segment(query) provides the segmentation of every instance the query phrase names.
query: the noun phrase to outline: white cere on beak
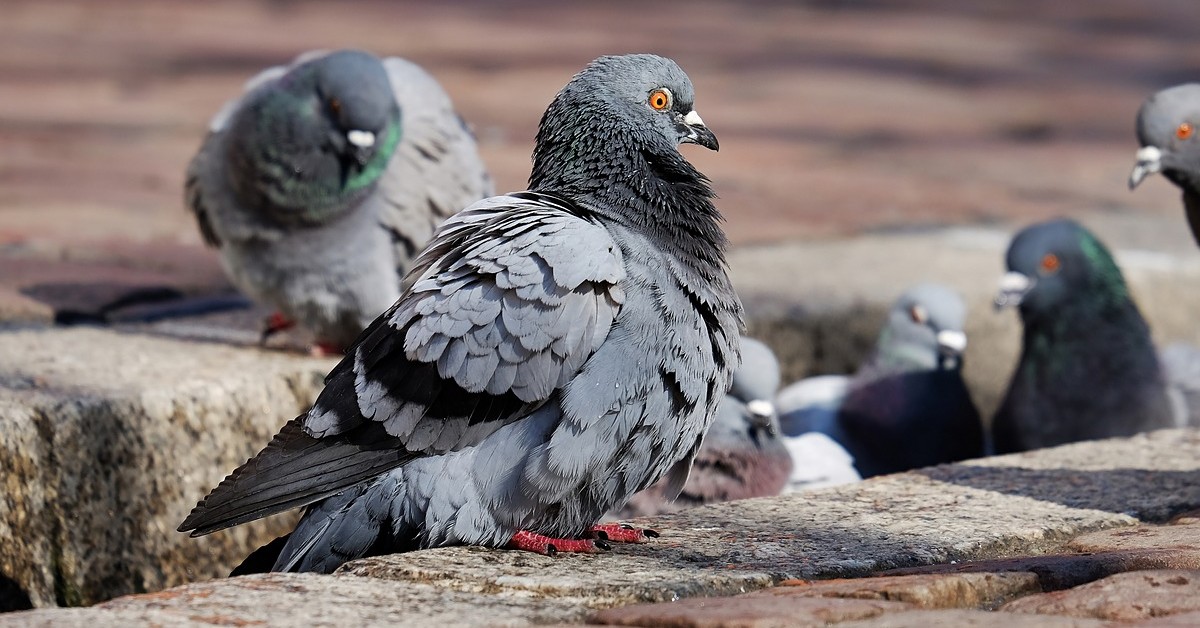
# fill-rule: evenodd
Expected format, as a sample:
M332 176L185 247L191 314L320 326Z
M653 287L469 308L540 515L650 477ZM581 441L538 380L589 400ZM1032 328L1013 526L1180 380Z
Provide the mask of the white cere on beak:
M746 406L750 413L758 417L766 418L775 415L775 406L771 401L763 399L755 399L748 402Z
M964 332L955 330L943 330L937 333L936 340L940 348L956 354L961 354L965 349L967 345L967 337Z
M694 110L692 110L684 116L683 120L686 125L693 126L705 126L703 121L699 114Z
M370 148L375 144L376 138L375 134L368 131L356 130L352 130L347 133L347 140L352 144L361 148Z
M1135 152L1135 164L1128 181L1128 185L1131 190L1135 188L1143 180L1148 176L1160 172L1162 168L1162 151L1158 148L1154 146L1146 146Z
M998 292L994 301L994 307L998 309L1019 304L1024 296L1033 287L1033 279L1021 273L1010 271L1001 277L998 287Z

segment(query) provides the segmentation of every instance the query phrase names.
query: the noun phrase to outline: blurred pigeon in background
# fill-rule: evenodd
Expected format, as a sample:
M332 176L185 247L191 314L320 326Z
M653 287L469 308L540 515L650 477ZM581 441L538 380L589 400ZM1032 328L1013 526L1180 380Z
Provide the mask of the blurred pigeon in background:
M1160 172L1183 191L1183 202L1186 216L1194 238L1200 243L1200 83L1188 83L1164 89L1152 95L1142 104L1137 115L1136 132L1141 148L1137 151L1135 164L1128 181L1131 190L1149 175Z
M790 437L810 432L824 433L845 448L862 478L976 457L983 454L983 431L979 415L961 375L962 353L966 346L964 327L966 309L962 298L953 290L935 283L921 283L904 293L891 308L872 355L853 376L823 376L800 381L781 392L776 400L784 433Z
M1024 326L1021 357L992 426L993 439L997 453L1018 452L1082 440L1128 435L1177 424L1163 372L1147 324L1140 313L1110 252L1093 234L1071 219L1058 219L1033 225L1016 234L1007 252L1007 273L1002 277L996 307L1017 306Z
M792 459L782 441L773 400L780 384L780 368L774 353L763 343L754 339L741 337L742 365L734 374L732 387L719 406L713 425L705 436L683 489L673 502L665 498L666 483L662 481L634 495L625 507L610 516L617 519L652 515L704 504L780 494L787 484L792 470Z
M725 238L708 180L678 152L682 142L717 150L717 140L693 108L693 85L675 62L652 54L598 58L570 80L549 105L538 130L530 190L478 202L445 222L415 263L401 299L367 329L331 374L312 409L288 423L263 451L235 471L195 507L179 529L202 535L295 507L308 506L291 535L252 554L245 569L330 572L348 560L368 555L456 544L512 547L545 553L603 550L608 541L644 540L642 532L615 525L593 527L602 516L663 477L669 477L665 496L672 499L684 486L691 463L740 362L738 343L742 308L725 272Z
M380 59L361 51L345 50L302 54L291 66L269 68L249 81L244 95L226 104L211 122L210 132L187 169L186 202L195 215L206 243L218 249L226 274L242 292L277 311L265 334L297 323L315 334L320 348L340 353L369 323L400 297L400 279L440 222L467 205L492 194L492 184L470 132L437 82L418 66L399 58Z

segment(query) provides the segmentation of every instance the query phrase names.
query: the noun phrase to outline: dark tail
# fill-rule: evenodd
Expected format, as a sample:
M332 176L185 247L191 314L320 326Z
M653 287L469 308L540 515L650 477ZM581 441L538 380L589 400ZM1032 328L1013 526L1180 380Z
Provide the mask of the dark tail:
M291 535L290 533L279 537L254 551L240 564L232 570L228 577L232 577L260 573L267 573L271 571L281 552Z

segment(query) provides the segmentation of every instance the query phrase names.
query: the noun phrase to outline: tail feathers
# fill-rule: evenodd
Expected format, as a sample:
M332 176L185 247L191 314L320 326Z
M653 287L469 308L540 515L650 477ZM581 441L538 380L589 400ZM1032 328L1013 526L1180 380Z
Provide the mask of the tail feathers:
M369 423L351 432L334 437L314 438L304 431L301 424L304 414L285 425L264 450L230 474L198 504L180 526L179 531L192 531L192 536L198 536L316 502L365 480L399 466L413 457L395 438L386 434L378 424Z
M348 561L370 556L417 549L416 532L392 517L393 500L397 499L402 486L400 477L396 474L385 474L375 481L364 483L311 506L292 534L287 544L278 555L272 570L279 571L330 573Z
M292 534L288 534L278 538L252 552L243 562L233 569L229 576L230 577L261 573L267 573L271 571L285 545Z

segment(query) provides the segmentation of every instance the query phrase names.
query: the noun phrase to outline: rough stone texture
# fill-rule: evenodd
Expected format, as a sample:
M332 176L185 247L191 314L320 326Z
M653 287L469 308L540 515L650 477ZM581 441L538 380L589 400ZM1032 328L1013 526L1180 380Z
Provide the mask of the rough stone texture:
M1179 614L1120 624L1123 628L1194 628L1200 625L1200 612L1188 612Z
M791 626L821 626L859 619L876 617L888 612L904 610L911 607L905 603L874 600L830 598L778 597L752 598L740 597L690 600L680 603L664 603L630 606L597 612L587 619L590 624L641 626L649 628L780 628Z
M887 614L871 619L836 624L840 628L1013 628L1015 624L1023 628L1097 628L1115 625L1110 622L1094 619L1045 615L1041 616L1022 617L1019 623L1014 621L1011 616L993 612L966 610L933 610L929 611L907 611Z
M1029 572L981 573L893 576L817 581L791 580L780 582L778 586L746 595L776 597L832 597L897 601L908 603L920 608L932 609L951 608L993 608L1013 598L1042 591L1037 575Z
M1115 574L1129 571L1163 569L1200 569L1200 552L1172 549L1146 549L1077 554L1056 554L964 562L884 571L883 575L918 575L945 576L951 574L969 574L1031 573L1036 576L1040 588L1046 592L1069 588L1097 580Z
M5 483L0 505L0 538L0 575L16 581L38 606L94 603L124 593L151 591L197 579L223 575L246 553L289 525L294 515L193 540L174 529L198 499L230 470L255 452L283 424L311 402L332 362L274 352L256 351L83 328L0 332L0 476Z
M871 578L859 582L833 581L766 591L728 601L695 600L672 604L672 600L751 592L792 577L823 578L865 575L882 568L1061 551L1068 541L1081 533L1112 528L1128 529L1138 521L1122 511L1126 502L1164 519L1200 506L1200 432L1172 430L1126 439L1093 442L879 478L806 494L719 504L638 522L659 530L663 537L642 545L618 545L605 554L546 557L520 552L474 548L449 548L378 557L349 563L334 576L273 576L214 581L153 594L123 598L86 610L48 610L0 617L0 625L44 625L58 621L103 626L128 621L255 621L268 616L282 624L312 615L321 622L474 623L508 624L582 621L592 611L639 602L666 603L665 625L781 625L798 617L812 623L866 619L885 610L956 604L986 606L1045 584L1043 575L1029 563L1013 570L994 567L950 576L940 583L924 578ZM1057 486L1026 487L1024 473L1056 468L1062 472L1042 479ZM635 621L635 610L596 615L605 621ZM1124 474L1143 480L1146 471L1156 471L1163 483L1116 480ZM1097 460L1123 465L1108 474ZM982 483L979 474L990 468L998 476ZM808 595L823 590L836 598ZM1110 552L1150 552L1145 548ZM724 607L719 616L707 610ZM1104 495L1104 489L1126 493Z
M86 609L48 609L31 612L0 615L0 626L78 626L82 628L122 627L136 625L183 626L374 626L517 625L542 624L573 613L580 614L571 600L533 599L529 595L497 593L488 596L486 606L480 604L478 595L415 582L402 586L380 580L306 574L271 574L250 576L184 586L156 593L128 596Z
M1165 551L1190 554L1200 559L1200 522L1193 518L1177 518L1171 525L1159 526L1139 526L1132 528L1100 531L1082 535L1073 539L1064 548L1075 551L1086 552L1135 551L1140 550Z
M1001 607L1003 612L1066 615L1116 620L1130 620L1156 617L1200 610L1200 570L1149 570L1117 574L1098 581L1067 590L1034 595L1016 600Z

